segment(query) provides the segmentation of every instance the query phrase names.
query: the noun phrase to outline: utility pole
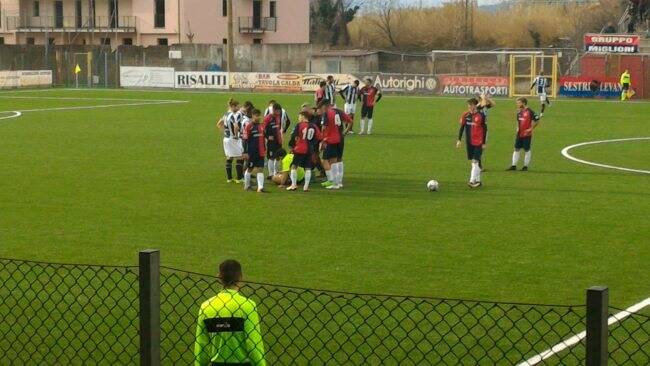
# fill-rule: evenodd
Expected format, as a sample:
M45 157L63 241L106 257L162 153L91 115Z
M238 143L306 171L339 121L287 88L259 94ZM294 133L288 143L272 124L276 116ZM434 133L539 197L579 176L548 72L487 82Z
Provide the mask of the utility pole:
M232 0L227 0L227 25L228 29L227 40L227 72L235 72L234 57L234 49L233 14L233 7Z

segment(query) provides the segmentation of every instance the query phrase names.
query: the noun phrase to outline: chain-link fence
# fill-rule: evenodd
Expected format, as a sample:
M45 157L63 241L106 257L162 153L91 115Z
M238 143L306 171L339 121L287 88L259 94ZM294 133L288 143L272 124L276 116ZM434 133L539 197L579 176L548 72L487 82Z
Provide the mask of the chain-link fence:
M268 365L363 365L386 364L392 365L457 364L513 365L532 360L549 364L574 365L584 364L588 353L607 351L607 345L598 344L596 337L584 336L587 320L595 310L585 305L539 305L418 297L360 294L309 289L258 283L244 283L239 291L224 291L216 277L159 266L156 252L142 252L139 267L67 265L0 259L0 364L126 364L192 364L195 360L195 346L203 342L199 355L226 357L251 356L246 346L228 353L227 345L247 344L257 346ZM627 313L611 308L612 315L621 317L609 327L609 357L613 364L646 365L650 363L650 318L640 313ZM259 328L248 327L253 311L259 316ZM583 338L564 347L558 347L582 332ZM197 336L197 324L205 324L204 337ZM607 313L604 318L592 317L607 329ZM250 336L252 328L259 337ZM210 299L201 310L201 304Z

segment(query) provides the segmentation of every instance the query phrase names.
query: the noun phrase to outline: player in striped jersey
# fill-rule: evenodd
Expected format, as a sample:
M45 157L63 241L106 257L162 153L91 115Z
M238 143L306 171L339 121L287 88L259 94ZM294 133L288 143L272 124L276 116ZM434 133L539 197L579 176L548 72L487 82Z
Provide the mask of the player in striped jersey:
M541 109L540 116L543 116L544 111L546 106L551 104L547 94L547 90L549 86L548 79L542 75L543 69L534 80L531 86L531 90L536 87L536 92L540 99L541 105Z
M291 121L288 114L284 108L283 110L282 108L280 117L282 134L285 134L291 124ZM273 106L277 104L279 104L274 100L270 100L267 108L264 113L264 117L268 116L268 115L273 113Z
M327 76L327 81L325 87L325 98L323 99L329 100L329 101L332 106L336 106L336 86L334 78L332 75L328 75L330 76Z
M339 93L345 101L344 108L344 112L349 115L354 122L354 117L356 109L356 102L359 96L359 80L354 80L339 91ZM354 133L353 130L353 122L352 123L349 124L348 129L345 133L350 134Z
M228 110L224 116L217 122L217 127L222 131L224 136L223 141L223 146L226 159L225 167L226 169L227 183L233 182L232 168L233 160L236 160L236 170L237 178L233 181L239 184L243 178L243 146L240 137L242 130L242 115L239 110L239 102L231 98L228 103Z

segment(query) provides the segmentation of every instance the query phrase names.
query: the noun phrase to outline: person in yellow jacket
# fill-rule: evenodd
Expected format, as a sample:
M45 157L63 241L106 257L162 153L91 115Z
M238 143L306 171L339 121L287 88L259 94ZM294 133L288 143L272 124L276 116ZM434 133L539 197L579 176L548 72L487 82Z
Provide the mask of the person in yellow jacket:
M634 94L634 93L631 88L631 76L628 69L626 69L621 75L620 80L621 90L622 88L621 97L621 101L624 101L630 99Z
M241 265L235 260L227 260L219 265L220 278L224 289L215 296L207 300L201 305L198 317L196 332L196 340L194 349L195 357L195 366L266 366L264 346L260 328L260 321L255 302L241 295L239 291L242 274Z

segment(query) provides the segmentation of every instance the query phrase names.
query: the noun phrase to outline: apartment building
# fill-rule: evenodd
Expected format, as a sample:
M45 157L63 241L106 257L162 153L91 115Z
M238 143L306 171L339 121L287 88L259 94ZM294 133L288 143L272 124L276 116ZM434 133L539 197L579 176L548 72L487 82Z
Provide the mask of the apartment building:
M0 0L0 44L48 44L63 45L67 44L118 45L167 45L177 43L225 43L227 36L227 0ZM309 2L305 0L233 0L234 40L236 44L271 43L309 43Z

